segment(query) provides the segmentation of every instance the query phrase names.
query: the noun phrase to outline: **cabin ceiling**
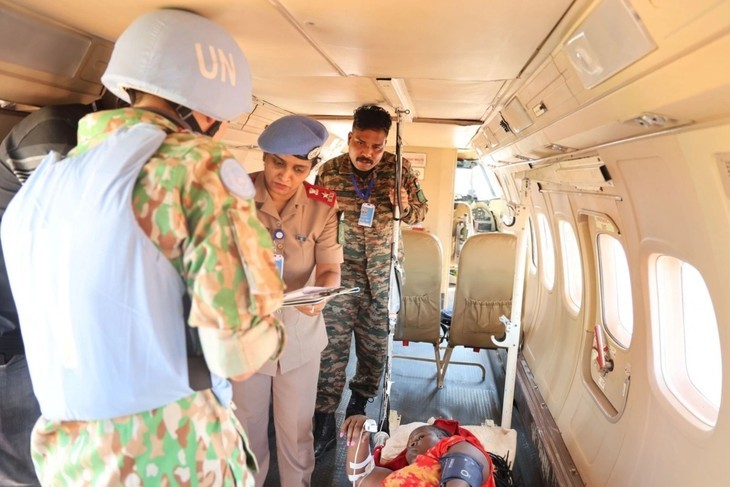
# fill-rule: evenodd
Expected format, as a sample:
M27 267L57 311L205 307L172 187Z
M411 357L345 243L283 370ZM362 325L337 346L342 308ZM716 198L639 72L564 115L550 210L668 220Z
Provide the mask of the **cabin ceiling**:
M14 0L14 8L24 8L71 27L113 41L135 17L152 9L174 5L196 11L218 22L236 37L249 60L253 75L254 96L285 111L322 117L323 121L350 120L354 108L364 103L388 104L377 83L376 78L403 79L415 112L415 122L404 126L403 135L406 145L465 148L508 83L517 78L575 0L469 0L430 2L419 0L377 0L337 2L326 0L216 0L171 2L154 0L128 2L75 0ZM346 136L347 124L333 124L330 130L345 131L339 136Z

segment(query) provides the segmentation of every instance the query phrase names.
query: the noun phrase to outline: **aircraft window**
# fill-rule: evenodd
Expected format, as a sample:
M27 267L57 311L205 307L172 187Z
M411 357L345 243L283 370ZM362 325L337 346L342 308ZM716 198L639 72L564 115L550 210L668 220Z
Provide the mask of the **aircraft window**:
M604 323L609 334L621 347L628 348L631 342L633 331L633 308L630 277L628 263L624 249L619 240L609 234L598 234L597 244L599 259L599 266L602 310Z
M478 201L488 201L502 196L501 189L496 178L491 172L487 172L483 166L478 164L463 167L457 166L455 174L455 198L458 202L459 200Z
M545 286L549 291L553 288L555 276L555 264L554 247L549 222L544 214L539 213L538 218L540 251L542 264L542 274Z
M576 236L572 226L569 222L562 220L559 223L559 230L562 256L565 287L565 294L569 305L576 314L581 309L583 286L583 281L580 252Z
M652 286L653 310L653 319L658 338L660 369L664 383L677 401L694 416L705 424L711 426L716 424L720 405L722 382L722 362L717 320L711 298L705 282L698 270L690 264L670 256L659 256L655 261Z

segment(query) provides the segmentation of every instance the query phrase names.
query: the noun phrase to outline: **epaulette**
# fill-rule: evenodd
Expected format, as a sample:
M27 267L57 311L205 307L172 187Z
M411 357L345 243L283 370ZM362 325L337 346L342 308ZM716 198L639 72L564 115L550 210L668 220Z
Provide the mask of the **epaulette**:
M323 202L324 203L331 207L334 207L336 200L336 195L335 191L327 189L323 187L311 184L305 181L304 182L305 189L308 198Z

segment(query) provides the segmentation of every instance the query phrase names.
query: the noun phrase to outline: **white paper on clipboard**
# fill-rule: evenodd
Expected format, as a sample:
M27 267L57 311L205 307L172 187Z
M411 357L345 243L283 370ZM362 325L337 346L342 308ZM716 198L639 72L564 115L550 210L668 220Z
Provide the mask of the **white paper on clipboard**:
M359 287L348 288L342 287L323 287L310 286L286 293L285 292L283 307L315 304L327 299L338 295L356 293L361 292Z

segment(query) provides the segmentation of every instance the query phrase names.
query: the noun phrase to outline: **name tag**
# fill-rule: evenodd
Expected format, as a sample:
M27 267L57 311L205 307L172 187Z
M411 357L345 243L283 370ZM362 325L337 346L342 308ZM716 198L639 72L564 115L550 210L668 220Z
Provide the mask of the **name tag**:
M361 207L358 223L358 225L368 227L372 227L374 219L375 205L368 203L363 203Z
M279 273L280 278L283 280L284 258L284 256L279 254L275 254L274 257L275 264Z

